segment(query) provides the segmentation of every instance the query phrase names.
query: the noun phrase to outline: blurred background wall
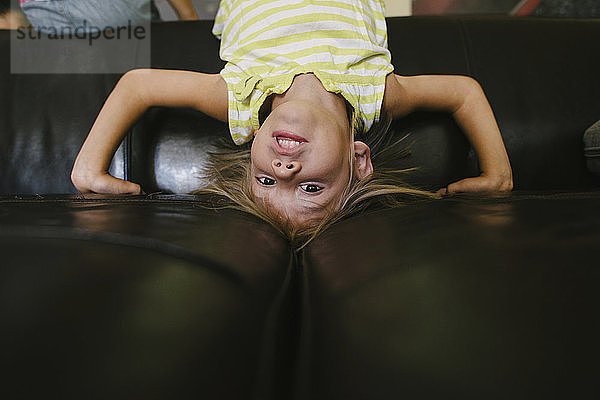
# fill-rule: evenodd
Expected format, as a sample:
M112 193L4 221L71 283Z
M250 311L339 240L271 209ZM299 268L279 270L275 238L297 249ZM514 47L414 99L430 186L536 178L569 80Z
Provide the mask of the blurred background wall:
M600 17L600 0L413 0L412 10L414 15L468 14L499 14L525 16L556 17L570 17L579 18Z
M198 14L200 19L213 19L218 9L219 0L191 0ZM385 0L388 15L393 16L403 16L411 14L413 0ZM176 18L175 14L168 4L167 0L155 0L156 5L160 13L163 20L175 20Z
M385 0L388 16L427 15L464 14L496 14L529 16L562 17L581 18L600 17L600 0ZM219 0L192 0L194 6L201 19L213 19L218 8ZM176 17L166 0L154 0L163 20L175 20Z

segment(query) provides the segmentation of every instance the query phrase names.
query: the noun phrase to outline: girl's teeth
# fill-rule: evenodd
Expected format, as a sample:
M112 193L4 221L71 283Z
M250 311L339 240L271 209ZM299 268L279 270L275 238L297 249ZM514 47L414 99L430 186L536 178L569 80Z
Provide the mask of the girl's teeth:
M280 146L284 148L290 149L300 145L300 142L289 139L277 138L277 140Z

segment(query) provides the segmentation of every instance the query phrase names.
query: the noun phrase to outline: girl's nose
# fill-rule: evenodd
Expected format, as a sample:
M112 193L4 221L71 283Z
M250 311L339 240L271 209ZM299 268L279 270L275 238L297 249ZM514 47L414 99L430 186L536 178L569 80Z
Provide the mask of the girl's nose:
M272 166L275 174L280 178L288 178L292 176L300 171L301 167L300 163L296 161L283 161L275 158L272 162Z

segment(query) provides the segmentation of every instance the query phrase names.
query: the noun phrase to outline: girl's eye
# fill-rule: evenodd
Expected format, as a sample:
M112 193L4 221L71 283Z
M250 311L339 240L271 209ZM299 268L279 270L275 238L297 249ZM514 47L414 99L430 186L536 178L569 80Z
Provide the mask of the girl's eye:
M307 184L305 185L301 185L302 190L309 193L314 193L318 192L323 189L323 188L313 184Z
M267 177L258 177L256 178L259 183L266 186L270 186L275 184L276 183L275 180L272 179Z

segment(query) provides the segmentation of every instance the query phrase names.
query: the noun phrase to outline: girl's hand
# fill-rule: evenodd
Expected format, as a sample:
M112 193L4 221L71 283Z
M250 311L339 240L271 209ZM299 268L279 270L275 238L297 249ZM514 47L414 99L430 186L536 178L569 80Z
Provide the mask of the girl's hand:
M150 106L185 107L193 107L212 117L227 121L228 106L227 87L225 82L219 74L206 74L195 72L172 70L132 70L123 75L109 96L102 108L75 161L71 176L72 183L80 193L123 194L143 194L141 187L134 183L112 177L107 172L112 158L128 130L143 114Z
M101 173L93 175L81 173L74 169L71 176L72 182L78 191L83 194L93 193L104 194L128 194L135 195L144 193L139 185L131 182L116 178L107 173Z
M448 187L439 189L436 193L441 195L465 192L500 192L511 191L513 188L512 173L501 175L488 176L484 174L478 177L471 178L467 178L451 184Z
M405 77L391 74L386 82L386 97L384 97L384 108L393 117L401 117L415 110L437 110L451 113L459 126L469 140L477 155L482 173L479 177L464 179L439 190L437 194L448 194L462 192L487 192L510 191L513 187L511 166L499 128L489 103L480 85L474 79L463 76L444 76L438 75Z

